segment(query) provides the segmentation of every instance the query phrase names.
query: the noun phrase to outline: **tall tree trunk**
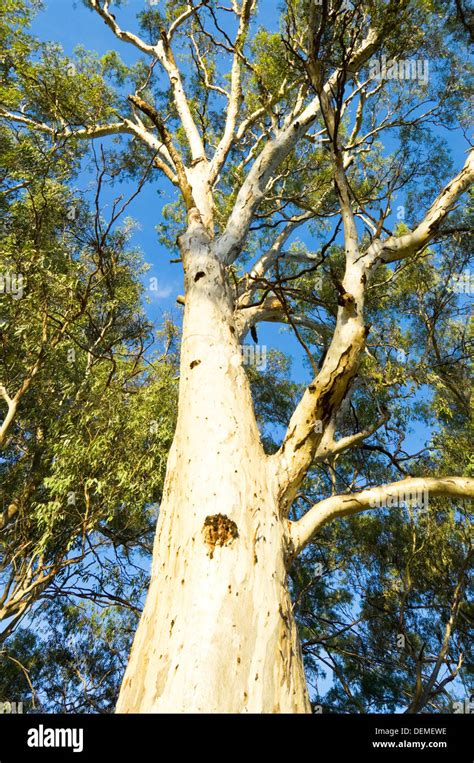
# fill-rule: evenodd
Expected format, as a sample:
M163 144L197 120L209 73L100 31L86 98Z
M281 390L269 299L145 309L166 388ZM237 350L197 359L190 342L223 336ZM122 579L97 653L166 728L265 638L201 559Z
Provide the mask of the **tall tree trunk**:
M116 712L310 712L300 650L287 587L286 560L287 530L276 500L276 482L270 460L263 452L233 318L233 301L222 266L212 254L211 247L203 240L191 242L193 257L185 258L186 298L182 343L178 422L170 454L154 549L151 582L120 694Z

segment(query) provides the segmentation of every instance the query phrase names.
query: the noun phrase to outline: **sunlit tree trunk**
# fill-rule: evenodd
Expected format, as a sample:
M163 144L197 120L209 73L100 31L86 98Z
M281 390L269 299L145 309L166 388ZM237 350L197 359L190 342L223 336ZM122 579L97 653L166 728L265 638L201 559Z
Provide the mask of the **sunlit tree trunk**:
M223 268L205 241L189 239L192 256L186 258L186 299L182 347L178 423L169 461L154 550L151 584L127 668L117 708L118 712L310 712L298 640L287 586L287 555L288 523L280 515L272 463L263 452L233 317L232 298Z

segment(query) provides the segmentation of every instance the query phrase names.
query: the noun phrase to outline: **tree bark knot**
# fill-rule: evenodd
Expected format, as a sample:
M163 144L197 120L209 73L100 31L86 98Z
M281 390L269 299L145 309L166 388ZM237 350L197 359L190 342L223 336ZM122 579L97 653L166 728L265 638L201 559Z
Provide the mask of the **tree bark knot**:
M208 516L205 519L203 529L204 541L209 547L209 556L213 559L214 550L216 546L220 546L229 545L234 539L238 537L238 529L236 523L225 515L220 514Z

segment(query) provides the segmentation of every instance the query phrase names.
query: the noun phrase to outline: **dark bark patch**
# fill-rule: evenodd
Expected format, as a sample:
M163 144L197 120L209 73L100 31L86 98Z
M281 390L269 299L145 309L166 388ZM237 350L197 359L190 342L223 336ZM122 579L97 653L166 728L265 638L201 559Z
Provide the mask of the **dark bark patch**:
M206 275L204 271L200 271L196 273L194 280L196 282L202 278Z
M193 360L190 364L190 368L192 369L199 365L201 362L201 360Z
M279 609L279 613L285 624L288 624L288 617L286 613L284 612L282 607L280 603ZM283 637L286 637L286 634L283 634Z
M338 295L338 301L337 299L339 305L345 308L351 313L357 314L357 308L354 296L344 291L344 292Z
M225 515L221 514L206 516L203 527L204 542L209 546L209 556L212 558L216 546L220 546L229 545L234 539L238 537L238 529L235 522Z

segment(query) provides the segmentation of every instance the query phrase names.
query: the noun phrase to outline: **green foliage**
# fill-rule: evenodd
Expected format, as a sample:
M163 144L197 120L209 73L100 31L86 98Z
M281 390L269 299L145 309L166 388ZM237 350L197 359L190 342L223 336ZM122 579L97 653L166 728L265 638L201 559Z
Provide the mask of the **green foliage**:
M42 138L3 129L5 137L0 154L0 166L6 190L1 197L3 218L0 233L0 270L2 281L0 338L1 342L0 377L5 396L19 399L17 409L6 434L0 467L3 519L0 549L5 596L0 614L9 623L0 637L3 641L38 598L46 595L63 570L95 553L96 545L147 547L156 517L156 505L160 499L167 453L173 435L176 394L176 329L168 320L157 333L143 311L141 279L146 270L140 253L130 247L131 220L106 220L101 213L99 190L95 209L70 185L78 162L72 145L50 147ZM104 180L104 169L97 166L99 188ZM3 398L2 413L6 411L7 398Z
M123 661L131 646L131 640L137 617L133 611L111 606L104 608L89 602L75 604L60 599L38 609L38 617L46 612L41 629L20 628L0 653L2 669L0 681L0 697L16 697L15 702L23 702L24 712L95 713L113 712L115 701L124 667Z

